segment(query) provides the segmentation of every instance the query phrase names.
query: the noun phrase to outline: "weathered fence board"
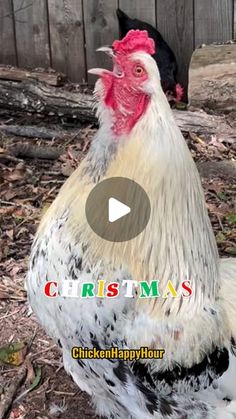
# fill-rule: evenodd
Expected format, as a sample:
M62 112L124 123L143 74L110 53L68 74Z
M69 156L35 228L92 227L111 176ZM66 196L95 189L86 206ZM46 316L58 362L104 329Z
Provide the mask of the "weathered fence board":
M111 44L118 35L118 23L115 10L118 6L132 18L136 18L146 21L158 28L175 53L178 62L179 72L179 81L186 86L188 74L189 61L194 48L203 43L222 42L236 37L236 0L74 0L0 0L0 63L17 65L21 67L47 67L51 65L57 70L66 73L70 80L77 82L87 81L91 83L95 81L94 76L87 76L87 69L94 67L110 67L111 61L105 54L95 52L98 47Z
M84 45L84 35L82 1L80 0L49 0L48 3L51 50L52 66L58 70L61 71L67 75L71 81L78 81L78 77L82 81L86 79L86 69Z
M13 0L15 17L16 44L18 57L18 64L22 67L46 67L50 66L49 40L48 25L47 4L46 0Z
M193 48L194 41L193 36L193 0L164 0L156 0L156 5L157 27L176 55L179 71L179 81L186 87L188 75L188 68Z
M13 15L13 6L11 0L1 0L0 3L0 63L10 64L15 65L17 64L17 60L15 44L14 28Z
M135 18L140 19L149 23L155 27L156 25L155 3L155 0L150 0L146 2L142 0L119 0L119 7L132 18Z
M236 39L236 0L234 0L234 21L233 34L233 38Z
M108 67L111 60L103 53L96 52L96 49L102 46L111 44L118 35L118 24L116 16L116 9L118 5L118 0L86 0L84 4L85 38L86 44L86 52L87 68L89 69L93 67ZM94 76L89 76L89 81L94 83Z
M233 33L233 0L195 0L195 47L199 46L200 44L205 43L219 42L226 41L232 39Z

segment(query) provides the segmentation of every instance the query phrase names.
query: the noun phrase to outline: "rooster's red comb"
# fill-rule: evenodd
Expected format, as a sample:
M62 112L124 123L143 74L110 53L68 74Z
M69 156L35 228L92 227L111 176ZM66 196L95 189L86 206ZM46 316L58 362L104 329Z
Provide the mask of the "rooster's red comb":
M130 30L125 37L121 40L117 40L113 42L113 50L117 53L126 54L130 54L139 51L143 51L151 55L155 54L155 43L153 39L149 37L148 36L148 32L144 30L145 31L137 30Z

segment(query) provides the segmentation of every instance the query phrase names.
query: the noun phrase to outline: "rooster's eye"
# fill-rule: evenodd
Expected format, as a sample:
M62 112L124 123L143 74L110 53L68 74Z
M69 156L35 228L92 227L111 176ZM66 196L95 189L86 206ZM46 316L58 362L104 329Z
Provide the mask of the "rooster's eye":
M142 76L143 75L145 71L143 67L140 65L136 65L134 69L134 75L138 77Z

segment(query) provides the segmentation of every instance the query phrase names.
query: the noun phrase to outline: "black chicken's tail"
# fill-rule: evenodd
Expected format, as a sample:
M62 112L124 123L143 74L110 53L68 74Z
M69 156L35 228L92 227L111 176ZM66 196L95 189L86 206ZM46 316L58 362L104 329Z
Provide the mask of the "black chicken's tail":
M118 20L120 21L118 22L123 22L127 20L128 19L129 19L128 15L123 12L120 8L117 8L116 12Z
M119 24L120 38L121 39L132 29L141 29L138 24L138 27L137 25L137 21L134 19L132 19L125 13L120 9L118 8L116 11L117 16Z

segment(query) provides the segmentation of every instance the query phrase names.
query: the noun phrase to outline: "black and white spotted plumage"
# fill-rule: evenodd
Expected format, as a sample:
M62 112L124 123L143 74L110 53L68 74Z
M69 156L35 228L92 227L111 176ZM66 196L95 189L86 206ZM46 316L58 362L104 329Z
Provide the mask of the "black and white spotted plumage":
M213 408L206 403L195 398L196 392L210 387L213 393L212 383L228 369L229 359L229 351L224 348L216 348L211 354L206 354L202 361L188 368L182 367L177 363L173 364L171 368L163 368L159 371L153 372L152 363L141 361L130 362L110 360L71 360L71 350L72 346L94 347L101 349L116 346L120 348L129 348L127 331L134 326L133 319L134 302L121 297L114 301L107 301L96 298L92 300L83 300L72 298L59 297L54 300L46 299L43 293L41 278L54 279L60 280L61 275L66 279L79 278L83 281L91 281L94 276L92 267L83 267L83 250L85 246L64 242L63 228L69 217L68 211L59 220L55 220L52 230L45 235L43 240L37 239L33 247L31 260L30 281L28 285L30 292L30 301L40 320L49 333L55 338L62 349L65 368L72 376L77 384L91 396L98 413L106 417L123 418L129 417L136 418L146 417L181 418L214 418ZM115 273L115 280L119 281L126 277L126 272L119 271ZM54 254L53 261L49 261L49 254ZM133 396L135 407L131 403ZM160 416L155 416L157 411ZM68 255L64 260L63 256ZM226 400L225 405L229 404ZM126 404L123 399L127 400Z
M140 405L132 406L131 417L138 418L145 414L147 418L156 417L154 412L159 411L160 417L177 418L190 418L214 417L206 403L194 400L195 392L208 387L228 369L228 350L216 348L212 354L206 355L200 363L188 368L184 368L177 364L170 369L152 373L152 365L141 361L130 362L109 360L72 360L70 352L73 346L94 347L99 349L114 346L121 348L129 348L127 336L121 332L132 327L132 302L119 298L115 303L99 299L91 300L81 300L59 297L55 300L45 299L42 288L37 282L46 275L51 279L59 276L55 263L48 269L48 256L51 251L55 258L57 249L61 255L67 250L63 248L63 235L59 234L56 250L50 242L51 233L49 230L49 237L45 238L45 244L36 242L33 249L31 264L31 270L30 301L40 320L49 333L56 339L63 352L64 364L66 369L72 376L77 384L91 395L99 413L108 417L121 418L126 418L130 413L122 399L127 398L128 407L133 396L140 401ZM85 281L92 279L93 273L84 273L83 266L83 257L78 255L73 244L68 243L68 256L66 260L58 258L58 269L64 274L64 278L79 278L83 273ZM67 221L68 214L57 221L57 232L62 231L61 223ZM120 278L125 278L124 274L120 272ZM191 410L189 414L189 404L192 404ZM34 288L32 282L37 284ZM140 411L139 415L136 410Z

